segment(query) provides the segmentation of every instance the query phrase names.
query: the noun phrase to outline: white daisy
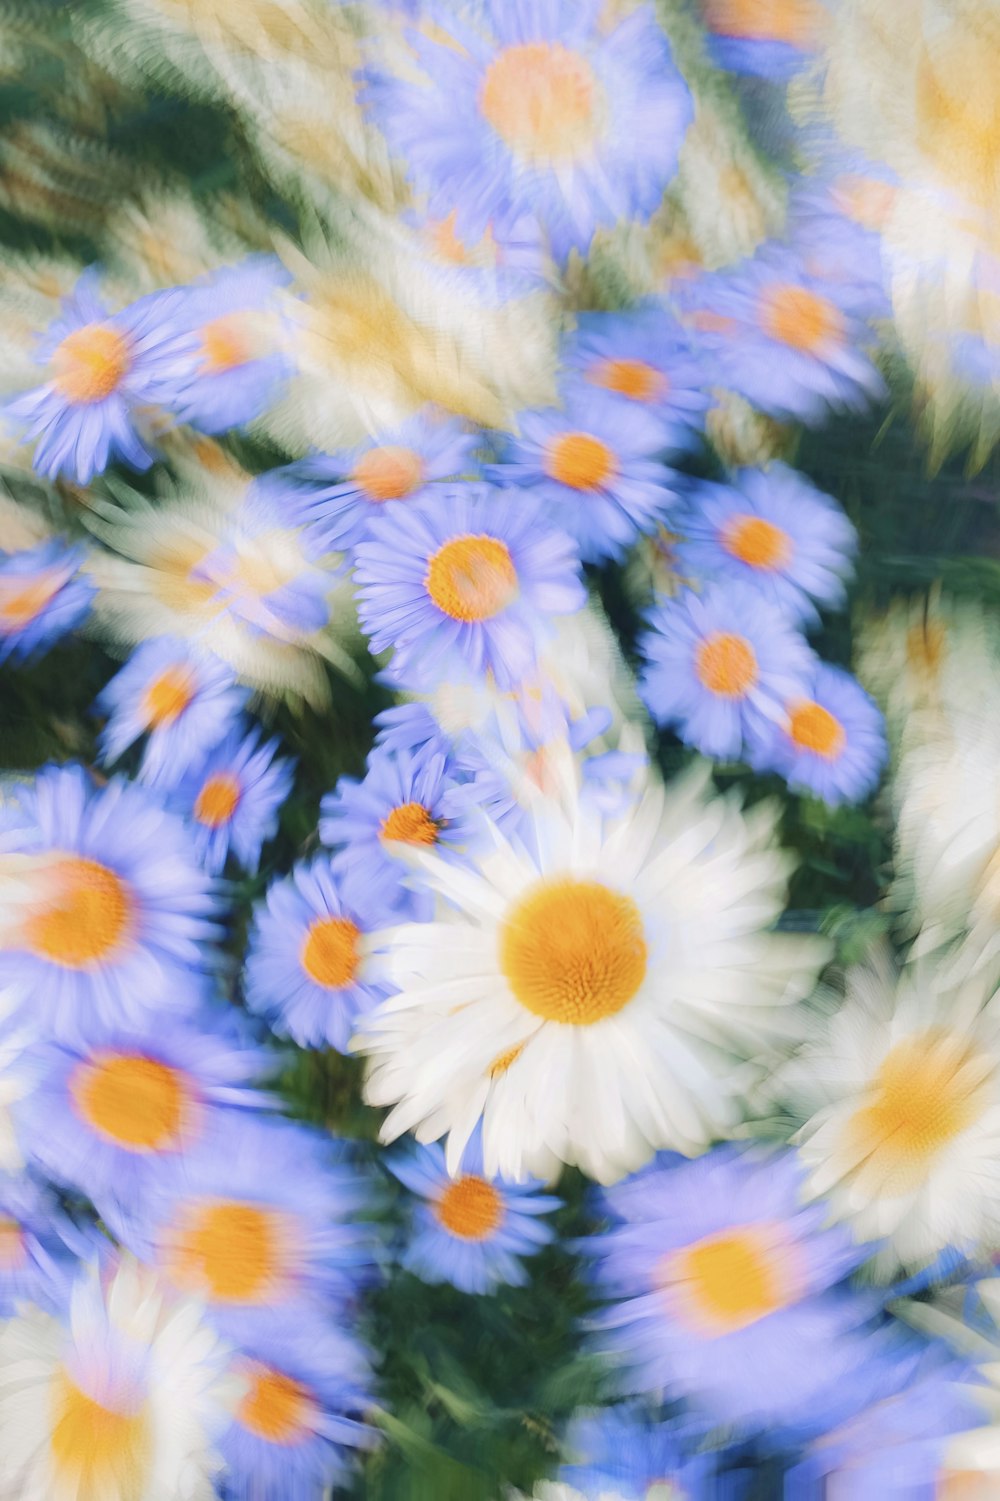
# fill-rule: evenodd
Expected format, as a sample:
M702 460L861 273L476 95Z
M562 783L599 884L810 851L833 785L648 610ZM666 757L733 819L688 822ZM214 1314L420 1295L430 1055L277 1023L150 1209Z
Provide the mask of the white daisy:
M827 947L820 939L768 932L782 910L791 860L774 844L776 809L766 804L744 812L735 800L711 795L708 768L700 764L665 788L649 775L633 808L611 820L582 798L569 747L550 766L558 785L531 810L532 840L515 846L488 824L488 849L474 870L421 853L422 879L442 899L436 921L388 930L383 935L385 973L399 992L366 1017L356 1046L371 1056L365 1095L371 1104L394 1106L382 1127L385 1140L412 1129L423 1142L447 1135L451 1172L481 1116L486 1171L516 1178L553 1175L562 1162L575 1163L601 1182L615 1181L664 1146L695 1154L736 1122L748 1070L737 1061L753 1059L792 1024L788 1008L810 989Z
M0 1333L0 1497L4 1501L211 1501L220 1464L211 1446L240 1398L242 1388L227 1371L228 1350L202 1321L198 1304L166 1302L150 1270L126 1258L104 1281L93 1267L73 1287L67 1324L31 1305L7 1322Z
M847 974L845 1002L779 1078L778 1086L803 1124L794 1140L809 1174L809 1192L827 1198L836 1217L850 1221L858 1240L884 1240L884 1247L872 1264L876 1276L890 1278L899 1267L923 1267L948 1246L970 1255L1000 1247L1000 1001L975 980L950 989L931 965L911 965L897 976L890 958L882 951Z

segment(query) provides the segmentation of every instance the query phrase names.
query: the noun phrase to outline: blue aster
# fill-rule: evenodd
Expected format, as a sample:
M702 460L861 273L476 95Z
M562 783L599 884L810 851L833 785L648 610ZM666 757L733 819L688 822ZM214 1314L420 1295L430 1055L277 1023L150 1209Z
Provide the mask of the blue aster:
M456 233L457 209L442 215L443 195L438 195L439 213L413 212L404 215L404 222L415 231L422 254L431 273L442 287L461 296L471 296L478 306L501 306L507 301L543 286L552 279L553 270L546 246L544 232L532 213L502 214L491 220L484 234L477 240L465 240Z
M58 640L81 624L89 613L97 589L79 570L85 556L84 550L55 539L10 554L0 552L0 663L10 658L23 660L42 655Z
M799 695L788 699L779 718L758 724L750 742L749 759L757 770L773 770L784 777L793 791L810 794L832 806L863 801L875 788L888 758L884 719L878 706L847 671L818 662Z
M275 739L262 743L260 730L239 725L208 752L197 767L179 780L169 805L189 821L205 868L212 874L221 874L230 851L245 870L256 873L263 844L277 832L279 811L291 792L295 763L275 756L280 743Z
M52 1193L28 1177L0 1174L0 1318L7 1318L15 1313L20 1302L29 1302L55 1311L65 1307L78 1256L88 1247L88 1237L70 1221Z
M686 1420L670 1420L631 1403L580 1414L571 1424L563 1448L570 1461L560 1468L557 1479L590 1501L600 1501L611 1494L622 1501L647 1501L654 1487L665 1487L667 1497L676 1494L694 1501L739 1501L746 1495L750 1476L746 1469L719 1470L728 1456L704 1448L705 1425Z

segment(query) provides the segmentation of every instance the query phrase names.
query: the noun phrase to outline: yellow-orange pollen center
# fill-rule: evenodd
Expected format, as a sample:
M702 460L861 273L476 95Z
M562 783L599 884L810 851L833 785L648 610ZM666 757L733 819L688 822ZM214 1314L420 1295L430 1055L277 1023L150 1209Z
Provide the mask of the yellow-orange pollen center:
M103 1405L80 1390L64 1371L57 1377L53 1391L53 1417L50 1442L52 1462L61 1482L71 1481L72 1489L66 1492L80 1498L139 1496L146 1493L152 1444L148 1420L145 1411L118 1411Z
M79 1065L70 1078L69 1089L76 1111L96 1132L119 1147L137 1153L161 1151L176 1145L180 1137L189 1094L181 1072L154 1059L138 1054L105 1053Z
M751 515L739 515L731 518L721 531L721 544L729 554L750 567L763 570L776 570L787 566L792 556L792 545L788 534L780 527L762 518Z
M829 760L837 758L843 751L846 741L845 731L840 721L824 707L813 701L805 701L792 707L789 712L787 733L796 746Z
M360 930L350 919L337 917L317 919L310 926L301 952L301 963L306 972L315 983L326 988L337 989L348 985L356 975L360 961L359 946Z
M489 1237L498 1227L503 1217L503 1201L498 1191L481 1176L471 1174L460 1177L446 1187L433 1208L440 1223L453 1235L463 1240L481 1241Z
M743 637L732 633L716 632L707 636L696 649L695 670L700 682L712 693L729 698L740 698L745 696L757 681L758 673L756 656L748 641Z
M371 449L360 457L355 466L353 478L369 499L379 503L403 498L409 495L423 483L424 475L423 460L419 454L402 446L387 445Z
M217 773L207 777L197 796L194 807L194 818L207 827L216 828L228 823L232 818L240 802L241 790L238 778L233 773Z
M816 35L820 13L814 0L704 0L703 11L708 29L719 35L757 41L779 42L801 48L810 45Z
M132 359L129 342L124 335L108 324L92 323L69 334L57 347L52 355L53 385L68 401L79 404L93 404L104 400L117 389L131 367Z
M446 543L430 558L424 582L429 597L446 616L465 623L477 622L492 618L503 611L512 601L517 591L517 574L508 548L501 540L488 536L477 535L456 538Z
M297 1442L310 1427L317 1406L307 1388L291 1378L272 1368L255 1365L248 1370L249 1386L238 1409L238 1420L244 1428L267 1442L278 1445L287 1445Z
M634 901L597 881L567 878L541 881L516 903L498 932L500 965L515 997L528 1011L549 1021L573 1025L591 1025L621 1011L639 990L647 969L647 948L641 916Z
M151 682L144 695L143 702L143 715L149 728L156 728L172 723L185 711L194 696L192 676L185 667L169 667Z
M60 574L49 574L33 579L19 578L15 575L0 578L0 631L14 630L34 620L59 592L64 579Z
M223 315L205 324L201 331L202 371L208 374L220 374L249 363L253 357L253 349L245 329L245 314L232 313Z
M853 1115L850 1132L853 1143L869 1156L876 1155L891 1164L913 1166L926 1164L973 1121L979 1107L979 1091L989 1067L987 1061L969 1050L964 1041L934 1030L899 1043L888 1053L874 1079L870 1100Z
M590 368L587 378L594 384L639 402L647 403L663 397L669 385L663 373L647 363L638 359L603 359Z
M663 1282L677 1291L694 1321L712 1336L730 1333L752 1324L794 1301L799 1291L788 1248L766 1227L748 1226L706 1237L667 1257Z
M127 887L115 873L98 862L78 857L67 857L56 862L45 878L52 888L47 900L27 917L24 926L24 940L29 950L53 962L69 968L83 968L111 954L124 940L130 926L132 910Z
M584 432L568 432L554 439L549 446L545 458L545 469L550 477L560 483L577 490L596 490L616 475L617 465L614 453L601 439Z
M453 211L443 219L430 222L427 227L427 233L433 253L440 260L455 266L467 266L481 264L494 265L498 258L497 247L489 226L479 242L470 246L457 234L457 209Z
M804 353L815 353L829 343L843 343L843 319L837 308L828 299L795 285L775 288L764 295L761 306L761 325L770 338Z
M8 1216L0 1215L0 1268L11 1270L23 1260L25 1247L24 1233L20 1224Z
M175 1281L189 1291L226 1303L258 1303L265 1300L269 1289L282 1270L281 1228L276 1214L251 1203L223 1200L196 1207L174 1239L168 1255L168 1268Z
M480 113L515 154L541 166L568 162L586 155L594 144L598 127L596 81L588 60L559 43L536 42L512 45L500 52L486 70L479 98Z
M380 827L380 838L385 841L398 841L413 845L432 846L437 842L440 827L423 804L413 801L397 806L382 821Z

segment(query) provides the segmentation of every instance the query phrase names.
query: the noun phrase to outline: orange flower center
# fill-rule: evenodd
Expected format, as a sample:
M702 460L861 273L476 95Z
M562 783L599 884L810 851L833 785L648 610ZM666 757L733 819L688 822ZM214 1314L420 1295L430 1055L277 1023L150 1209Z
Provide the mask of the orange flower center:
M476 246L470 246L457 235L457 211L454 210L444 219L427 223L427 234L433 254L448 265L465 266L480 264L493 265L497 259L497 249L490 227Z
M147 1414L142 1410L133 1413L116 1411L104 1406L81 1391L63 1371L57 1379L52 1390L52 1428L49 1442L52 1461L58 1480L57 1494L82 1498L138 1497L147 1493L150 1477L152 1438Z
M208 374L220 374L249 363L253 357L253 348L246 334L244 326L246 314L230 313L219 317L204 325L201 331L202 370Z
M792 546L788 534L780 527L762 518L751 515L732 517L723 530L721 538L722 546L733 556L753 568L773 570L786 566L792 557Z
M663 373L648 363L633 359L605 359L597 362L588 372L588 379L594 384L640 402L651 402L662 397L668 389L668 382Z
M192 675L188 669L181 667L170 667L156 677L150 684L143 697L143 715L149 728L156 728L174 722L191 702L194 696Z
M0 577L0 632L18 629L36 618L60 591L63 581L60 575L49 574L28 580L16 576Z
M423 460L417 452L401 446L388 445L374 448L362 455L355 465L353 478L371 501L381 502L405 498L422 484L424 476Z
M104 400L116 390L131 367L132 357L130 344L126 337L109 324L93 322L67 335L53 352L52 361L54 373L53 385L68 401L78 404L93 404Z
M801 1279L791 1250L778 1228L763 1225L743 1227L708 1236L667 1257L662 1268L663 1285L677 1291L682 1307L696 1326L712 1338L747 1327L793 1302L801 1295Z
M67 968L81 969L107 957L121 945L131 925L133 911L128 888L114 872L100 863L81 857L67 857L56 862L50 873L53 890L47 903L27 917L24 932L26 945L32 952Z
M707 28L718 35L757 41L781 42L798 48L805 48L815 42L822 14L814 0L704 0L703 11Z
M695 671L700 682L712 693L729 698L743 698L758 680L757 658L748 641L743 637L732 633L716 632L706 637L698 647L695 660Z
M408 802L391 810L380 826L380 838L385 841L398 841L415 845L431 846L436 843L440 827L423 804L416 802Z
M545 461L545 469L549 476L560 483L577 490L596 490L614 476L617 471L615 455L609 446L593 435L582 432L568 432L555 439L549 446Z
M194 807L194 818L207 827L216 828L228 823L232 818L240 801L241 789L237 777L231 773L217 773L207 777L198 794Z
M331 917L316 920L310 925L301 953L301 963L306 972L314 982L326 988L339 989L349 984L355 977L360 961L358 945L361 930L347 918Z
M268 1367L254 1364L248 1371L249 1387L238 1409L238 1420L244 1428L267 1442L278 1445L288 1445L297 1442L310 1428L317 1407L307 1389L283 1373Z
M24 1233L20 1224L12 1218L0 1214L0 1268L10 1270L19 1265L23 1261L25 1248Z
M845 745L846 737L842 724L824 707L813 701L799 703L790 712L787 732L796 746L830 760L840 755Z
M286 1257L281 1221L277 1213L254 1204L233 1200L221 1200L199 1205L189 1212L180 1230L171 1238L167 1258L168 1272L179 1286L195 1294L225 1303L260 1303L266 1301L269 1290L281 1274Z
M812 354L832 343L843 343L844 326L841 314L831 301L802 287L790 285L772 289L764 295L761 306L761 324L766 334L771 338L803 353Z
M489 1237L498 1227L503 1217L504 1210L502 1197L493 1185L480 1176L471 1174L460 1177L445 1187L433 1210L440 1223L453 1235L463 1240L482 1241Z
M519 900L501 925L499 936L500 966L517 1001L533 1014L554 1023L589 1026L621 1011L639 990L647 969L647 947L641 915L634 901L597 881L564 878L540 881Z
M536 165L567 164L590 154L598 134L596 79L586 58L558 43L537 42L513 45L501 51L487 68L479 98L481 114L515 154Z
M99 1134L123 1149L138 1153L161 1151L177 1145L189 1099L186 1083L180 1072L149 1057L108 1052L78 1066L70 1077L69 1090L76 1112Z
M508 547L494 536L462 536L445 543L430 559L424 583L431 600L448 617L466 623L477 622L492 618L503 611L512 601L517 591L517 575Z

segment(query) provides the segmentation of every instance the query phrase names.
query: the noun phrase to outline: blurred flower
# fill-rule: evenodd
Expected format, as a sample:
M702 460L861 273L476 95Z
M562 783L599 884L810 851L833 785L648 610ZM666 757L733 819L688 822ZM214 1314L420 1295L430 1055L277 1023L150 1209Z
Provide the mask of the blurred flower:
M74 1265L73 1253L81 1248L83 1236L77 1233L53 1194L27 1177L2 1175L0 1179L0 1318L7 1319L24 1303L33 1303L54 1312L65 1305Z
M740 1501L746 1493L749 1476L743 1469L719 1473L719 1452L699 1451L703 1430L691 1421L668 1421L630 1404L600 1409L575 1417L567 1435L564 1448L570 1459L559 1471L560 1486L544 1482L535 1488L536 1501L599 1501L612 1495L628 1501L669 1501L676 1495L692 1497L692 1501Z
M721 67L740 73L758 74L776 81L784 81L806 66L812 55L820 49L827 17L827 7L823 0L701 0L701 10L708 33L711 55Z
M808 687L808 696L789 700L782 718L763 726L748 758L757 770L777 770L793 791L812 794L832 806L863 801L876 787L887 757L883 718L878 708L849 673L820 662Z
M248 734L239 725L209 751L201 763L178 781L170 806L189 820L205 868L211 875L221 874L231 850L244 870L255 874L263 844L277 832L279 811L291 792L295 767L287 758L275 758L279 743L276 739L262 744L260 731L254 727Z
M79 572L85 551L54 539L20 551L0 552L0 663L12 656L16 660L41 655L63 636L78 627L89 613L95 592L93 585Z

